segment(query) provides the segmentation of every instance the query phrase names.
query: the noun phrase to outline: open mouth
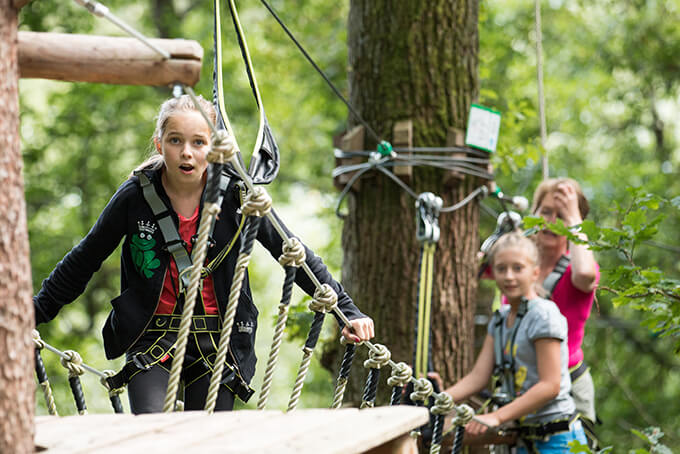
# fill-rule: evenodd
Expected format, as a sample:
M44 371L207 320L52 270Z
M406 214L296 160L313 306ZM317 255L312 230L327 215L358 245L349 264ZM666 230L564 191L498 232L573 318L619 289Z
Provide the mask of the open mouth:
M187 164L183 164L181 165L180 166L180 170L185 173L190 173L193 171L194 167L193 165Z

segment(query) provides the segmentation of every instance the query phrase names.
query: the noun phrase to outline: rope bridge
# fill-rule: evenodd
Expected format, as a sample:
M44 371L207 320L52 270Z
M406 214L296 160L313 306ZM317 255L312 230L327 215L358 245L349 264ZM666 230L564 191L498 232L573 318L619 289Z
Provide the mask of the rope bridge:
M189 86L176 87L174 92L177 96L182 90L189 95L211 129L212 137L205 202L192 258L193 264L188 268L189 280L163 409L166 413L181 409L176 400L191 322L207 250L210 231L214 221L221 211L217 202L220 176L223 171L232 172L242 181L246 192L241 211L244 219L242 238L224 318L221 323L220 340L206 400L205 411L210 414L214 411L241 289L261 220L266 217L281 238L283 254L278 260L285 274L280 305L265 373L257 404L259 411L266 408L287 319L294 277L298 269L302 269L316 287L309 308L314 314L287 409L289 413L297 409L304 384L326 314L332 311L346 326L351 327L350 322L337 306L337 296L331 287L320 282L305 261L304 249L298 240L288 236L271 210L272 201L264 188L255 184L266 184L273 179L278 169L278 149L268 125L234 2L228 2L260 116L260 127L249 171L245 170L237 143L222 102L221 65L216 64L215 79L218 114L218 125L211 122ZM422 376L427 372L429 336L418 340L416 359L417 377L405 362L395 362L386 346L366 341L356 344L345 342L345 350L336 383L331 408L341 408L348 379L357 347L367 347L368 358L363 365L367 372L361 408L375 407L378 386L382 369L388 366L392 369L387 382L392 388L389 405L401 404L405 386L413 385L409 400L426 406L433 399L430 409L434 420L431 453L440 452L445 415L453 414L455 427L461 428L474 417L474 411L468 405L456 405L448 394L434 391L431 382ZM389 143L379 140L378 154L371 152L367 163L337 170L341 173L358 170L343 192L343 197L362 173L374 169L386 174L418 201L424 224L421 276L419 312L419 333L429 325L429 306L433 256L438 235L436 216L441 212L454 211L479 196L485 194L485 187L480 187L457 204L444 208L434 195L417 195L386 168L402 162L411 165L416 164L453 169L490 180L491 175L480 168L489 162L483 158L445 158L428 155L407 159L396 154ZM76 351L63 352L45 343L35 331L34 336L36 347L36 371L51 415L58 415L40 353L43 348L58 354L69 375L69 381L79 414L86 415L87 409L79 377L86 371L98 375L109 395L115 413L123 412L119 396L123 389L111 389L106 379L112 375L112 371L101 372L84 364ZM129 30L102 5L92 0L76 0L94 14L105 17L145 43L146 38ZM219 37L219 21L216 13L215 36ZM270 170L262 174L257 167L261 163ZM219 57L220 39L216 39L216 61ZM459 452L460 444L454 442L454 452ZM168 59L166 53L158 52L163 59Z

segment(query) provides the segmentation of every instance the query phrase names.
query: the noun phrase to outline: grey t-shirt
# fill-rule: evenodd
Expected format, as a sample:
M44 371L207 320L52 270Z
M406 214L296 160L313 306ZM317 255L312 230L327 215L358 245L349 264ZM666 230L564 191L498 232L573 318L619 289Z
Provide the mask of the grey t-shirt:
M568 366L567 325L566 318L562 315L554 302L541 298L536 298L529 301L527 312L522 319L518 328L513 349L515 377L515 388L517 395L521 395L538 382L537 358L534 341L543 338L554 338L560 340L561 366L561 375L560 390L558 396L534 413L525 416L520 421L526 423L543 423L568 417L574 413L575 407L570 393L571 383ZM500 310L503 321L501 333L502 344L507 355L512 327L508 328L506 324L506 319L511 305L503 304ZM495 337L495 316L488 326L488 334Z

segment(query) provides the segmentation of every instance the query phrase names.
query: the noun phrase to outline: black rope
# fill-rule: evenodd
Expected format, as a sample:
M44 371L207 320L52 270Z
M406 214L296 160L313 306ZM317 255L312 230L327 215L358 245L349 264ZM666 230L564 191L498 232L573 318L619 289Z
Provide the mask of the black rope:
M462 451L463 445L463 441L465 429L463 425L458 425L455 429L455 433L452 448L452 454L458 454Z
M281 305L289 305L292 296L293 288L294 283L297 271L297 267L293 266L284 266L285 276L283 285L282 290L282 296L280 301Z
M380 368L371 368L367 377L362 400L362 407L366 404L369 406L373 406L375 402L377 393L377 387L379 379L380 373Z
M315 347L318 341L325 316L325 312L315 312L313 321L309 331L307 339L305 343L305 347L313 350Z
M124 413L124 410L121 402L120 397L117 393L112 393L109 395L112 406L116 414L120 414Z
M380 143L382 140L372 127L367 123L351 104L341 93L324 72L316 63L300 43L266 0L261 0L261 1L265 7L279 24L307 60L324 80L335 94L347 107L354 116L366 129L375 141Z
M244 224L243 233L241 237L242 242L241 244L239 254L251 254L254 244L254 242L257 236L261 219L260 217L256 216L248 216Z
M439 415L439 414L434 417L433 427L432 442L433 445L441 445L442 439L443 430L444 422L444 415Z
M44 364L41 356L40 349L36 348L35 351L35 367L37 378L39 383L42 384L49 381Z
M85 399L80 379L78 376L69 377L69 383L76 405L79 414L84 414L87 410Z
M352 343L347 343L341 364L339 373L338 378L346 379L349 377L351 368L355 355L356 349L356 345Z
M396 405L400 405L401 403L403 392L403 386L393 386L392 388L392 392L391 396L390 403L391 406Z

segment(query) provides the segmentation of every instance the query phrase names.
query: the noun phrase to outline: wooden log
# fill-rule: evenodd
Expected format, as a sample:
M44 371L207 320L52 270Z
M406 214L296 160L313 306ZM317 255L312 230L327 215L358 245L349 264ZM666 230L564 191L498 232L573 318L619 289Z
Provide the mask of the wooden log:
M365 129L361 124L353 128L342 136L340 139L340 149L344 151L358 151L363 150L364 146ZM334 179L334 186L341 191L356 172L349 172L336 176ZM358 164L366 161L366 157L352 157L350 158L336 158L336 167L347 165ZM354 183L353 190L358 191L360 188L361 182L360 179Z
M413 123L411 119L396 122L393 128L393 138L392 143L395 148L413 148ZM409 183L412 177L412 166L395 166L393 169L394 174L400 177L404 182ZM410 157L414 154L411 152L401 153Z
M19 31L19 60L20 78L42 78L66 81L117 84L163 86L179 83L193 86L199 81L203 49L196 41L180 40L152 39L151 42L170 53L171 59L165 60L157 53L136 38L110 37L55 33L43 33Z

